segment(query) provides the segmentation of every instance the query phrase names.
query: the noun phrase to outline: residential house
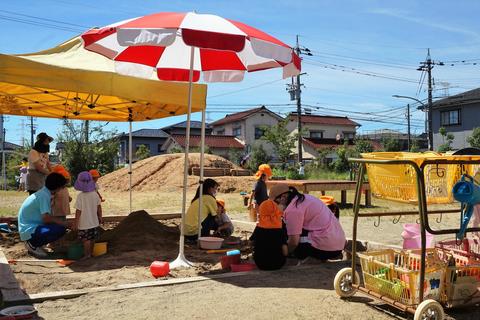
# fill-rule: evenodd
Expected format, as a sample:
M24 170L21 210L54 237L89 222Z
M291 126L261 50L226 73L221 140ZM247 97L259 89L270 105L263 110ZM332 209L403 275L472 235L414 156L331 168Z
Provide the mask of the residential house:
M319 150L324 149L333 149L344 144L346 142L350 145L354 145L354 139L356 134L356 130L360 125L347 117L315 115L307 114L302 114L301 117L302 130L303 132L302 155L304 159L316 159L319 155ZM293 134L298 133L298 118L297 113L291 113L288 117L287 129ZM332 161L336 158L336 154L332 151L327 157L327 161ZM294 153L297 154L298 146L296 146Z
M394 139L398 141L400 146L400 151L408 151L408 134L397 130L387 129L378 129L380 130L365 131L361 134L357 135L359 138L365 139L371 141L373 145L375 150L383 148L382 142L387 139ZM427 150L428 146L428 142L425 133L418 135L411 134L410 140L412 144L415 141L417 145L420 150Z
M170 135L176 134L177 135L186 135L187 120L182 122L167 126L160 129L162 130ZM190 134L193 135L201 135L201 130L202 122L200 121L191 121L190 124ZM212 131L212 129L209 124L206 124L205 133L206 135L210 135Z
M243 142L248 153L250 151L254 144L261 144L267 152L271 152L272 150L270 143L261 140L263 133L263 127L268 126L273 126L283 119L282 117L266 108L265 106L261 106L261 107L227 115L225 117L210 124L213 131L212 135L230 135L235 137Z
M465 92L435 101L432 106L432 117L433 147L436 151L440 145L444 143L443 138L439 132L440 127L444 127L448 133L452 133L454 137L452 145L453 150L469 147L467 139L476 127L480 127L480 88Z
M132 157L134 161L136 159L135 154L136 150L141 146L139 145L145 145L150 152L151 156L159 155L164 153L163 146L169 137L169 135L161 129L140 129L132 132ZM122 133L119 137L120 142L119 159L119 164L124 164L128 162L128 151L129 153L128 145L129 137L128 133Z
M211 153L229 159L230 157L230 152L233 150L237 150L243 152L245 147L243 143L238 139L234 136L218 135L205 135L205 146L209 146L208 147ZM163 147L165 153L171 153L177 150L184 150L186 143L186 135L179 135L173 134L168 138ZM190 148L195 148L199 149L201 146L201 135L190 135Z

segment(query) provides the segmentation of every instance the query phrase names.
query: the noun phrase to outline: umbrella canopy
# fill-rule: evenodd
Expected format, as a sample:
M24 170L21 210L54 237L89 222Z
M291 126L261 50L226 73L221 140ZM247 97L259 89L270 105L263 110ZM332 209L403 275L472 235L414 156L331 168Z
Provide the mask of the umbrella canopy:
M193 82L197 82L202 71L204 82L237 82L242 80L245 73L273 68L282 67L284 79L300 73L300 59L289 46L277 39L259 30L245 24L210 14L182 13L165 12L149 15L124 21L101 28L90 30L81 35L86 49L103 55L115 61L115 69L122 74L146 78L156 77L161 80L189 81L191 47L195 47L193 66Z
M184 83L142 79L121 75L115 72L114 63L109 59L84 49L81 38L77 37L49 50L25 55L10 55L0 54L0 114L82 120L115 121L141 121L185 114L188 110L188 96L189 85ZM196 112L204 109L206 105L206 85L195 84L192 91L192 110Z

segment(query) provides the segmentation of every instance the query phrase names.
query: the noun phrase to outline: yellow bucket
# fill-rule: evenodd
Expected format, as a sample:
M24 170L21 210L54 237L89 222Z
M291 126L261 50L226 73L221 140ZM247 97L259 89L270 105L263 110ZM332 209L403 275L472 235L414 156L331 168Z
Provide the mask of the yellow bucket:
M92 254L94 257L102 255L107 253L107 242L98 242L100 243L95 243L94 245Z

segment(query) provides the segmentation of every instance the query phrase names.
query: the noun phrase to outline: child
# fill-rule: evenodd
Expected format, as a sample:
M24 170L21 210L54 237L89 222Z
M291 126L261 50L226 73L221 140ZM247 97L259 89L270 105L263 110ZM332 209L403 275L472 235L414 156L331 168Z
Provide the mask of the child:
M69 194L67 186L70 182L70 175L68 171L61 165L57 165L52 168L52 172L58 173L62 175L67 181L67 185L66 185L57 192L55 194L52 198L52 215L58 217L63 221L66 221L66 216L71 214L70 203L72 199Z
M94 169L91 169L89 172L91 175L95 183L95 189L98 195L101 200L101 202L104 202L106 200L100 195L99 191L99 187L97 182L100 176L101 176L98 170Z
M95 190L95 183L90 173L86 171L79 173L78 177L73 187L80 192L77 197L75 208L76 208L74 230L78 230L78 234L83 243L84 249L84 256L82 259L90 258L92 254L96 236L97 236L97 228L102 221L102 211L100 198Z
M216 200L217 204L217 213L216 220L218 227L216 233L217 234L222 237L228 237L233 233L234 229L233 225L230 219L225 210L225 201L222 199L218 199Z
M266 182L272 177L272 170L268 164L261 164L258 168L258 170L255 175L255 179L258 181L255 184L251 194L248 206L250 220L255 222L257 221L258 209L262 202L269 198L268 197Z
M257 225L250 239L253 243L253 256L255 263L259 269L266 270L274 270L279 269L285 264L288 253L286 228L285 227L282 220L282 212L273 200L266 200L259 206L259 215Z

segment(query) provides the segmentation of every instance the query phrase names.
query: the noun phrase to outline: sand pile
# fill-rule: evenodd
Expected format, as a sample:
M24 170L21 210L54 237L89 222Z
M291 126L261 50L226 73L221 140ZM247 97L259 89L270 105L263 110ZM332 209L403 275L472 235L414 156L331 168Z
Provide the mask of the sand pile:
M137 251L154 250L168 255L172 255L178 249L179 229L176 225L168 222L162 223L154 219L145 210L133 212L123 220L114 228L103 233L98 241L108 241L108 253L116 254L120 254L131 251Z
M132 186L134 191L160 191L171 192L183 187L183 178L184 154L167 154L148 158L133 164ZM122 168L100 178L99 183L102 189L108 191L128 191L129 185L128 168ZM254 182L253 177L233 177L227 176L213 178L221 184L220 192L230 192L249 191ZM220 168L239 169L236 165L222 157L208 154L206 154L204 163L206 168ZM189 155L189 168L198 167L200 163L200 156L197 152ZM198 186L198 176L189 176L187 186L194 189Z

